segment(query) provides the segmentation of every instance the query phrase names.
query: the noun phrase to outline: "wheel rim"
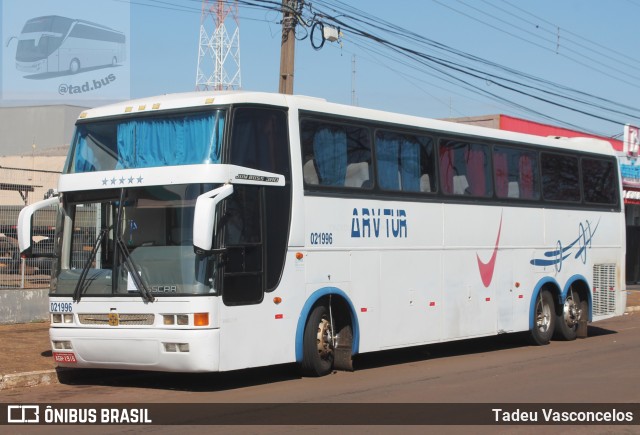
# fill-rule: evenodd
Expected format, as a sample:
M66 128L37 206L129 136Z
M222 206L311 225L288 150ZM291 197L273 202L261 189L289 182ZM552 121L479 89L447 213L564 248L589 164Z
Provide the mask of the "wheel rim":
M331 330L331 326L329 321L326 317L322 317L318 326L317 337L317 348L319 356L323 359L329 358L333 353L332 341L333 335Z
M565 301L563 309L563 317L566 324L570 328L575 326L578 324L580 316L580 312L579 308L572 297L570 295Z
M551 320L551 309L550 305L545 303L541 296L536 306L536 326L539 331L543 333L549 329Z

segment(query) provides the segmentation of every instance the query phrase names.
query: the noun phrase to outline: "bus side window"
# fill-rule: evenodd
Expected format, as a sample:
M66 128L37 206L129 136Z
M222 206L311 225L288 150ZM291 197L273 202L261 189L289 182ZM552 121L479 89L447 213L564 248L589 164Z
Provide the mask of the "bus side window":
M497 198L510 198L536 200L540 197L537 166L537 153L527 150L508 147L495 146L493 152L493 159L495 190Z
M312 121L303 121L301 128L301 137L303 160L303 175L306 185L318 185L336 187L365 188L372 188L371 159L371 150L368 130L359 127Z
M382 189L389 190L398 190L410 192L434 192L436 187L431 184L435 179L434 174L433 143L431 138L378 130L376 134L376 154L378 173L378 181Z
M544 200L558 201L577 202L581 201L581 192L579 180L579 173L578 158L574 156L543 152L541 156L542 188Z
M491 197L493 194L492 179L490 171L489 146L482 144L443 140L440 144L440 179L444 193L456 195L468 195L478 197Z
M613 162L601 159L584 158L581 160L582 174L582 179L585 201L589 203L613 205L617 204L617 185L616 168Z

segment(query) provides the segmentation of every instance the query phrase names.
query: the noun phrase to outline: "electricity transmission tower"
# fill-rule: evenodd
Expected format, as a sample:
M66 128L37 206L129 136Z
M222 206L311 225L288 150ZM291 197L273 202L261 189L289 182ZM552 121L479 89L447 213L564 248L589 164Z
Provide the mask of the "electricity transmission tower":
M227 0L202 0L202 9L199 42L199 51L196 81L196 90L220 90L239 89L241 85L240 52L238 13L237 0L232 3ZM230 37L225 22L227 16L231 16L235 29Z

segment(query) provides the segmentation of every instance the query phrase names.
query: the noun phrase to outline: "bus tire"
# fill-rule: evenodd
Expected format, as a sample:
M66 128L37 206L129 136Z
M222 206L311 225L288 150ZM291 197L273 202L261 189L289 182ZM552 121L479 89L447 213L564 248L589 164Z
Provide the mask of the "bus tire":
M533 344L538 345L545 345L549 343L554 333L556 319L556 315L553 297L547 290L542 290L536 299L534 307L533 317L533 326L530 332L530 339Z
M561 310L560 314L557 315L554 338L561 340L568 341L575 340L577 336L578 325L582 315L584 315L581 310L582 306L578 292L574 291L569 291Z
M76 58L75 58L70 62L69 69L70 73L75 74L80 71L80 63L78 59Z
M114 56L112 59L112 66L116 67L114 66L116 66L118 62L116 57Z
M322 303L314 307L309 316L305 325L303 337L303 358L300 364L300 368L303 375L315 377L324 376L330 373L333 367L334 357L334 351L332 341L332 333L328 307Z

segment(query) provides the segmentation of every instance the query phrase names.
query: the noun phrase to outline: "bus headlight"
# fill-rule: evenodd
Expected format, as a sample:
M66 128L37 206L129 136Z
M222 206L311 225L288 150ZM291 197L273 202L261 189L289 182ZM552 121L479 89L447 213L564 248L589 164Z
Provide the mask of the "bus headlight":
M163 321L163 325L169 325L188 326L190 323L190 316L187 314L162 314ZM204 325L208 325L208 313L196 313L194 316L194 321L196 321L198 314L207 314L207 319ZM195 326L203 326L196 323Z

